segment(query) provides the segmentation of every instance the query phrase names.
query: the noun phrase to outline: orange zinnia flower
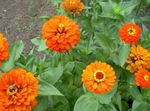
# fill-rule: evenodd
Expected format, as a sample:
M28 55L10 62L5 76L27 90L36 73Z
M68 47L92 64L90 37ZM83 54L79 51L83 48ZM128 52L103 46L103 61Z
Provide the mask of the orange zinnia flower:
M9 49L9 45L6 38L0 33L0 67L2 65L2 61L9 59L8 58Z
M48 40L46 41L46 45L47 45L49 49L56 51L62 52L66 50L70 50L73 46L77 44L80 38L80 31L77 24L68 18L69 17L63 16L56 16L46 22L43 27L42 30L42 38Z
M133 73L136 72L141 69L146 68L150 68L150 54L149 50L146 49L139 45L137 47L134 45L132 45L129 56L127 60L127 65L128 63L127 68L129 70L131 70L129 71Z
M150 88L150 72L145 69L142 69L138 71L135 75L135 80L136 84L142 88Z
M125 23L120 29L119 31L119 35L123 42L124 41L126 43L130 43L134 44L138 42L141 32L141 29L138 25L129 23Z
M84 8L84 4L79 0L67 0L61 3L61 8L62 6L65 10L66 11L71 13L72 14L77 13L78 15L80 11L81 12Z
M3 74L0 78L0 105L1 109L6 109L1 111L31 111L33 106L36 104L36 99L35 99L38 94L38 81L31 72L27 72L23 69L21 68L17 68L19 69L15 69Z
M86 68L83 72L82 76L82 80L84 83L84 85L89 91L94 92L98 94L104 94L110 90L111 90L114 85L115 81L116 78L115 73L113 69L110 65L107 64L102 62L95 62L93 63L92 63L86 67Z

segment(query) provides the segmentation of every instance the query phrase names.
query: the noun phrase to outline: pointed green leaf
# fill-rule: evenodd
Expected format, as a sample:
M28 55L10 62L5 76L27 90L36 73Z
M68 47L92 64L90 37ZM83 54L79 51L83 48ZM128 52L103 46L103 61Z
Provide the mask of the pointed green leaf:
M39 78L39 96L51 96L52 95L63 96L54 86Z
M150 111L150 105L145 102L141 101L136 101L136 99L133 103L132 107L132 111Z
M31 40L31 42L37 46L38 46L38 50L37 48L38 51L43 51L47 49L46 42L46 41L41 39L41 37L37 37Z
M74 111L98 111L98 101L95 97L90 94L85 94L87 95L82 95L77 101L74 108Z
M63 73L63 67L61 66L57 67L51 67L49 68L44 72L40 75L41 78L49 83L54 84L56 83Z
M122 67L125 63L127 59L130 49L130 45L126 44L125 44L121 46L119 53L119 58L120 64Z

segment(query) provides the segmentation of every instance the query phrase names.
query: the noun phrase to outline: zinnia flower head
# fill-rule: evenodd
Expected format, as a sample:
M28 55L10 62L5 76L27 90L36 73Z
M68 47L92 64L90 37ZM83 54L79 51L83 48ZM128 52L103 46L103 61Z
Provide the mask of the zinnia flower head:
M150 88L150 72L149 71L145 69L142 69L138 71L135 75L135 80L136 84L142 88Z
M137 46L137 47L134 45L133 44L130 50L130 53L127 60L127 65L128 63L127 68L128 70L133 73L138 71L139 70L145 68L143 69L148 68L150 68L150 51L146 49L140 45Z
M2 65L2 61L7 60L8 59L9 49L9 45L6 38L0 33L0 65Z
M134 44L138 42L141 32L141 29L138 25L129 23L125 23L120 29L119 31L119 35L121 39L124 43L130 43Z
M95 62L91 63L91 64L87 66L85 70L83 70L82 79L83 82L85 87L91 92L95 92L97 94L104 94L109 91L111 90L114 85L116 78L115 73L112 67L106 63L102 62Z
M36 99L35 99L38 94L38 81L31 72L27 72L23 69L21 68L17 68L19 69L15 69L3 74L2 75L0 78L0 105L1 109L6 109L1 111L31 111L33 106L36 104Z
M72 49L73 46L77 44L80 38L80 31L77 24L68 18L69 17L63 16L56 16L54 17L49 20L43 25L42 32L42 37L45 41L46 39L46 44L49 49L60 52L64 52L63 51Z
M61 3L61 8L62 6L65 10L66 11L71 13L72 14L77 13L75 14L79 14L84 8L84 4L80 1L82 0L65 0L65 1Z

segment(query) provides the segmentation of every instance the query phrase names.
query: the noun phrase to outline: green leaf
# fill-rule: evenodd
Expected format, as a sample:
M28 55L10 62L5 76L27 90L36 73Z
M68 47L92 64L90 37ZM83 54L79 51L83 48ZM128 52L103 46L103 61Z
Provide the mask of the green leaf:
M74 108L74 111L98 111L98 107L99 103L98 105L98 100L93 96L90 94L85 94L87 95L82 95L77 101Z
M123 107L122 109L122 105L121 100L122 102L121 98L122 100L121 95L122 94L118 93L114 95L112 99L113 101L114 104L115 102L115 106L116 104L119 110L120 111L122 111Z
M128 83L127 81L129 87L128 92L129 90L130 95L135 99L139 101L143 101L144 99L139 90L137 87L137 86L134 81L134 77L133 74L132 74L128 72L125 73L128 74L128 80L127 78Z
M110 104L112 98L116 92L117 91L118 83L116 82L112 90L108 92L105 94L99 94L97 95L95 94L96 97L101 104Z
M150 101L150 88L145 88L147 89L141 89L141 92L143 96L145 99Z
M52 95L63 96L54 86L41 79L39 79L39 96L51 96Z
M117 110L114 105L110 104L108 105L100 105L99 110L97 111L117 111Z
M122 67L125 63L129 53L130 49L130 45L125 44L121 46L119 53L119 58L120 64Z
M132 111L150 111L150 105L142 101L136 101L136 99L133 103L132 107Z
M123 101L121 102L122 106L122 111L128 111L128 107L129 107L127 102Z
M105 35L101 33L96 32L95 35L95 39L96 37L97 42L103 49L113 52L116 48L116 44L115 44L113 39L112 38Z
M120 65L120 62L119 57L117 53L112 53L110 56L110 60L112 60L116 65Z
M125 17L126 16L132 13L136 7L137 6L139 5L140 1L141 0L132 0L130 1L126 1L122 3L122 14L123 12Z
M45 111L50 103L48 103L48 97L44 96L41 96L37 97L37 99L38 103L35 107L34 106L32 110L35 111Z
M64 69L67 73L69 71L70 73L73 69L75 65L75 63L73 62L69 62L65 65Z
M3 65L1 67L2 70L6 72L10 70L15 66L15 62L19 59L22 52L24 48L24 45L22 41L18 41L16 42L10 47L9 52L9 59L3 63Z
M63 96L53 96L52 100L53 98L53 104L50 105L52 105L52 109L51 107L49 111L70 111L70 105L67 99ZM41 109L41 111L42 111L42 110Z
M150 0L147 0L147 3L150 3Z
M150 38L150 32L148 28L143 24L142 25L142 34L140 44L145 47L145 48L150 49L150 42L149 44Z
M142 25L142 39L141 37L142 40L145 39L143 40L148 39L150 32L148 28L143 24Z
M74 85L79 86L80 87L82 83L81 79L81 75L83 70L86 66L86 64L85 63L76 61L75 64L74 71L73 69L74 79Z
M81 22L82 26L85 30L89 32L93 32L94 31L92 26L91 21L89 18L90 17L82 16L81 17ZM88 26L88 27L87 28L87 26Z
M114 19L120 19L117 15L113 13L113 9L110 3L111 2L107 3L109 2L100 2L100 4L102 8L102 13L99 15L102 17Z
M37 52L38 51L43 51L47 49L46 42L46 41L41 39L41 37L37 37L31 40L31 41L34 45L38 46Z
M44 72L40 75L41 78L49 83L54 84L55 84L62 75L63 73L63 67L61 66L57 67L51 67L49 68Z
M149 22L150 22L150 16L144 16L146 17L141 17L135 18L136 23Z

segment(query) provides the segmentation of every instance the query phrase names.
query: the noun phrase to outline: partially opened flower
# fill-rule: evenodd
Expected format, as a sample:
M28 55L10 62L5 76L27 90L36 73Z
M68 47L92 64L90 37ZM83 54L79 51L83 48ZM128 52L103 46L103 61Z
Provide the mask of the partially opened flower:
M79 14L84 8L84 4L80 1L82 0L65 0L65 1L61 3L61 8L62 6L65 10L66 11L71 13L72 14L77 13L75 14Z
M136 84L142 88L150 88L150 72L149 71L145 69L142 69L138 71L135 75L135 80Z
M8 59L9 49L9 45L6 38L0 33L0 65L2 65L2 61L7 60Z
M146 68L150 68L150 51L146 49L140 45L137 46L137 47L134 45L132 45L129 56L128 55L127 64L127 68L130 72L134 73L141 69Z
M83 82L85 87L86 87L89 91L94 92L98 94L104 94L109 91L111 90L114 85L116 78L115 73L112 67L106 63L102 62L95 62L91 63L91 64L87 66L85 70L83 70L82 79Z
M31 111L33 106L36 104L36 99L35 99L38 94L38 81L31 72L27 72L23 69L21 68L17 68L19 69L15 69L3 74L2 75L0 78L0 105L1 109L6 109L1 111Z
M77 24L73 21L68 18L69 17L63 16L56 16L54 17L49 20L43 25L42 32L42 37L45 41L46 39L46 44L49 49L56 51L63 52L63 51L72 49L73 46L77 44L80 38L80 31Z
M125 23L120 29L119 31L119 35L121 39L124 43L130 43L134 44L138 42L141 32L141 29L138 25L129 23Z

